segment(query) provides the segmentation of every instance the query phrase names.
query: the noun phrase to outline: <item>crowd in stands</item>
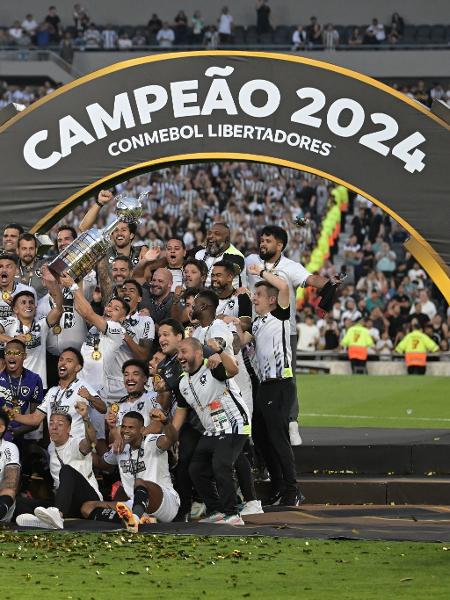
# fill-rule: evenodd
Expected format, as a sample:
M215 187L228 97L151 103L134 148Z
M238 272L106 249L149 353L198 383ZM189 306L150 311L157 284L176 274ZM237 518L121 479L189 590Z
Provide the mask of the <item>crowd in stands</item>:
M41 85L22 85L15 83L8 83L7 81L0 79L0 110L11 103L16 103L24 106L28 106L37 100L54 91L58 86L47 80ZM395 82L389 83L393 88L418 101L430 107L434 99L441 100L450 105L450 83L444 83L437 81L430 83L425 83L422 79L412 84L406 84Z
M146 193L144 221L136 230L139 242L162 247L173 236L182 237L188 251L205 243L206 230L217 220L225 221L230 228L232 243L247 256L258 251L258 231L268 225L279 224L289 233L289 244L284 255L297 262L307 264L319 232L321 220L333 197L334 186L323 179L289 169L260 164L240 163L225 163L195 167L182 166L143 175L117 186L115 192L138 196ZM448 351L450 319L442 299L433 289L432 282L402 246L408 235L396 222L360 196L351 202L346 220L349 237L335 251L342 262L347 278L331 314L320 319L307 301L303 307L299 302L298 323L299 351L338 350L346 330L355 319L365 317L375 343L370 353L387 357L410 329L413 313L418 313L424 326L424 315L430 320L427 329L443 351ZM74 210L68 217L70 225L78 226L86 207L82 206ZM306 217L311 225L307 230L296 227L294 221L297 216ZM98 226L105 226L113 217L112 208L101 215ZM320 274L336 275L336 269L328 260Z
M341 46L354 48L362 47L387 46L394 47L399 44L437 44L444 45L450 43L450 25L416 25L405 24L404 19L396 12L392 15L391 22L384 24L374 17L369 25L335 25L331 23L322 23L313 15L307 24L296 25L274 24L271 15L271 10L268 0L256 0L256 23L236 23L228 7L224 5L214 23L205 21L200 11L196 9L190 17L183 9L177 12L172 22L162 20L156 12L152 14L146 25L133 27L108 23L98 24L85 7L75 3L73 10L73 23L62 23L55 6L50 6L47 14L43 19L30 13L22 20L18 19L9 26L0 28L0 46L54 48L59 46L62 55L68 62L72 62L74 49L95 50L126 50L137 49L147 46L159 46L166 49L175 46L194 46L212 49L232 45L277 45L291 47L293 51L321 49L333 50Z

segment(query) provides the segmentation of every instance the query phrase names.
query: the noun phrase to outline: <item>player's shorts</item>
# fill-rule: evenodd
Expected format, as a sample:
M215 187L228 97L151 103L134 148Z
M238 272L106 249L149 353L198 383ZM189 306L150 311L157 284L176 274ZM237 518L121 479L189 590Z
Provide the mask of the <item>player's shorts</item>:
M172 488L160 486L163 492L162 503L158 509L150 515L154 517L161 522L171 522L177 514L180 506L180 499L178 493ZM132 509L134 501L135 500L131 499L125 502L129 508Z

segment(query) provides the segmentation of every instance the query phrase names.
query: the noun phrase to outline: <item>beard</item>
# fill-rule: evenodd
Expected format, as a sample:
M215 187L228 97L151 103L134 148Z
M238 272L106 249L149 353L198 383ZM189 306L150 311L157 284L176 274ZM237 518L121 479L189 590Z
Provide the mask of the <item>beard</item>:
M222 254L225 249L225 245L224 243L220 244L217 242L211 242L206 245L206 249L211 256L215 257L221 254Z
M274 251L266 250L262 250L260 249L259 255L261 259L262 259L265 261L269 261L275 256L276 252Z

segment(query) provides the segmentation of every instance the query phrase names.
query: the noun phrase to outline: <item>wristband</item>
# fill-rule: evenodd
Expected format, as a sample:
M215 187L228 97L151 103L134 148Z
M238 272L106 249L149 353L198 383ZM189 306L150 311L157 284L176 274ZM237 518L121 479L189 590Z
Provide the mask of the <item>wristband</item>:
M79 288L79 287L77 283L73 283L70 287L70 291L74 292L80 289Z
M101 203L100 203L98 199L95 199L95 203L101 208L103 208L104 205Z
M261 279L263 274L265 271L266 273L266 269L265 267L260 271L259 276Z

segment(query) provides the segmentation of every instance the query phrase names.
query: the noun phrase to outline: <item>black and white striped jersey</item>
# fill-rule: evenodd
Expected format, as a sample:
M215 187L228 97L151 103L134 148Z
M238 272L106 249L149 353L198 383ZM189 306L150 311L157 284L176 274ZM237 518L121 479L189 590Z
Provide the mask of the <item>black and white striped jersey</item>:
M283 308L278 305L277 308L263 316L257 316L252 325L252 334L255 339L255 353L252 358L252 365L260 381L262 382L273 379L285 379L293 377L292 366L292 354L290 344L290 322L289 324L290 311L289 307Z

